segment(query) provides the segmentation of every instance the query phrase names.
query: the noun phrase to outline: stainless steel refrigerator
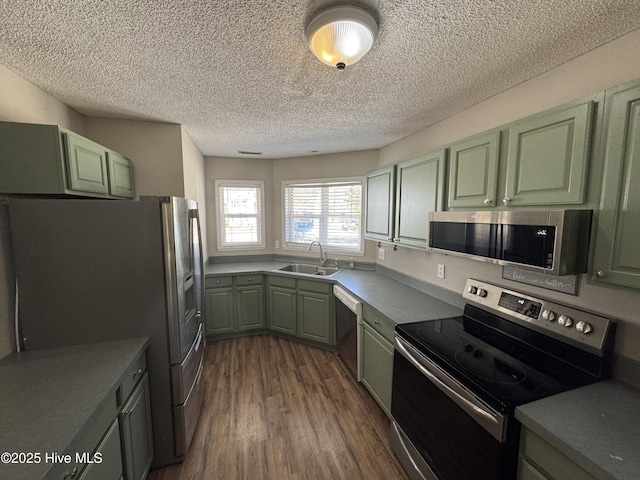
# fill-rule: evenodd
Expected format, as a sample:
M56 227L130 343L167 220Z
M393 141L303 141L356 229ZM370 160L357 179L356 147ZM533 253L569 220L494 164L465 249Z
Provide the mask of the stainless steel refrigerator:
M88 199L7 199L18 292L18 329L23 349L30 350L145 336L150 338L148 360L154 444L154 467L181 461L186 453L197 424L202 402L201 376L205 348L203 326L203 273L200 224L196 202L176 197L142 197L140 201L123 201Z

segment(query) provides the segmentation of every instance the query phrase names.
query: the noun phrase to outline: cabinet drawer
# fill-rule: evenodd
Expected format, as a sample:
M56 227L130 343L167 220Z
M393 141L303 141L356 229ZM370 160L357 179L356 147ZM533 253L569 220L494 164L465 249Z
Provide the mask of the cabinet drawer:
M236 276L236 284L239 286L253 285L257 284L261 284L263 279L261 274L254 274L252 275L240 275Z
M330 294L332 288L332 284L324 282L308 280L298 280L298 289L313 292Z
M595 480L595 478L579 466L540 437L526 428L522 428L521 437L520 453L527 459L529 464L535 466L538 471L553 479L566 479Z
M120 405L124 404L128 398L138 382L143 376L147 369L146 356L144 353L139 357L137 358L127 370L123 378L120 389L119 404Z
M269 276L269 284L275 286L293 289L297 288L296 287L296 279L291 277L277 276Z
M393 344L394 340L394 330L395 326L394 323L375 311L370 307L363 305L363 316L365 321L375 330L379 333L387 340Z
M205 288L229 287L233 286L232 285L232 276L218 276L214 277L205 277Z

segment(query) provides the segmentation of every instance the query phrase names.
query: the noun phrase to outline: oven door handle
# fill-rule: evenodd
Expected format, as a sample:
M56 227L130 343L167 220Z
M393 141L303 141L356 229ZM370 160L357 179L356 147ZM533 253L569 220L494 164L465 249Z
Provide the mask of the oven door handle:
M434 363L419 352L407 342L396 336L395 341L396 350L404 357L437 387L468 414L497 440L503 443L506 432L506 417L495 411L483 403L462 385Z

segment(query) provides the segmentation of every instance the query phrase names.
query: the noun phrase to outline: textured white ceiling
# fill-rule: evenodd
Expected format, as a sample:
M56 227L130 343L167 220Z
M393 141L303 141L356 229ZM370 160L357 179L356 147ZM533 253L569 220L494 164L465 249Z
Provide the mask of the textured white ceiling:
M303 33L312 14L337 2L329 0L147 0L0 0L0 62L78 111L90 115L156 120L183 124L204 155L238 156L238 150L263 152L264 157L275 158L379 148L408 135L554 67L640 26L640 8L637 0L377 0L349 2L370 9L379 19L379 36L372 50L359 62L342 71L325 66L309 52Z

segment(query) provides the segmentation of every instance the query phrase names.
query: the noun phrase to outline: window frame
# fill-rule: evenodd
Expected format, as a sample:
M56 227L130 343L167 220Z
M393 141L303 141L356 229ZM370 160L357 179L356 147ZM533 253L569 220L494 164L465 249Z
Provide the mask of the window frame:
M364 223L365 219L364 215L366 192L366 184L364 176L356 176L352 177L348 177L313 179L285 180L281 181L281 216L282 222L281 227L282 249L284 250L300 252L307 251L309 243L293 243L288 241L286 235L287 227L286 204L286 188L298 186L310 186L327 187L333 185L337 186L342 183L358 183L361 188L361 192L359 246L359 250L342 248L326 244L321 241L324 252L342 255L357 256L364 256L365 252ZM322 217L327 216L326 212L321 214Z
M265 217L266 213L265 196L265 182L261 180L229 180L215 179L215 204L217 237L217 251L224 251L257 250L266 250L266 221ZM225 245L223 241L223 219L229 216L224 214L223 207L220 196L221 189L227 187L247 187L259 189L260 212L258 214L259 218L258 221L260 242L252 243L240 243L233 245Z

